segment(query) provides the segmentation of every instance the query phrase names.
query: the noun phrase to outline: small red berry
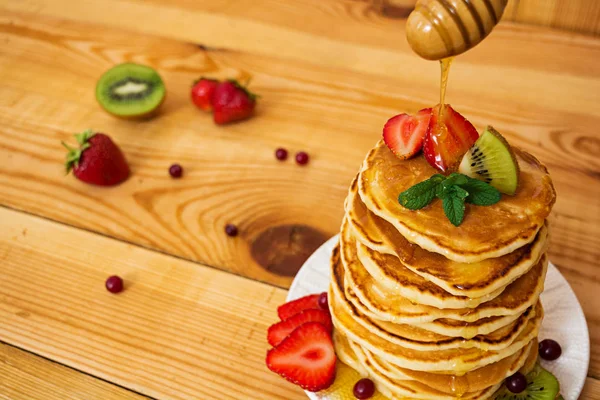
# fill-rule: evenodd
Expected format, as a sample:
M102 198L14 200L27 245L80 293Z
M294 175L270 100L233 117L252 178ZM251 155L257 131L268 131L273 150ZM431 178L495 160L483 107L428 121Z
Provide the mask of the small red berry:
M238 234L238 229L235 225L231 224L227 224L225 227L225 231L228 236L233 237L237 236Z
M179 178L182 176L183 172L183 168L178 164L172 164L169 169L169 173L172 178Z
M327 292L324 292L320 294L318 300L318 305L321 309L329 311L328 302L328 296Z
M308 163L309 159L309 155L305 152L301 151L303 152L298 152L295 157L296 161L299 165L304 165Z
M511 376L506 379L505 384L508 390L513 393L518 394L523 392L527 387L527 379L522 373L518 372Z
M561 356L562 352L561 346L555 341L551 339L544 339L539 344L539 353L541 358L545 360L552 361L557 359Z
M110 292L116 294L122 291L123 289L123 279L117 276L111 276L106 280L105 285L106 289Z
M278 148L275 153L275 157L279 160L282 161L286 160L288 156L288 152L286 149L282 148Z
M365 378L358 381L355 385L353 389L353 393L356 398L360 400L369 399L374 395L375 391L375 386L372 380L368 379L369 378Z

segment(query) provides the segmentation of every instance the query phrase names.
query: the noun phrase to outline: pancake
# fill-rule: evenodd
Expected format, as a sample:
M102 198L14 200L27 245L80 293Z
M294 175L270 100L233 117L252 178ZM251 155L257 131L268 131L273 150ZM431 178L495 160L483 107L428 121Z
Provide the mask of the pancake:
M541 228L533 242L501 257L488 259L473 263L460 263L449 259L437 253L429 252L416 245L411 243L394 228L391 224L369 211L363 203L357 193L357 179L352 183L346 202L347 220L357 240L374 252L396 256L405 267L452 294L458 296L466 296L475 298L485 296L507 285L530 270L539 260L547 245L547 234L548 230L545 225ZM389 276L391 272L382 271L381 277ZM384 265L394 270L396 265Z
M432 323L424 328L436 332L444 328L446 333L455 328L454 324L444 324L445 319L466 322L475 322L486 318L501 317L485 321L489 324L493 324L488 327L488 331L492 331L513 321L527 309L535 305L543 289L547 266L547 259L545 255L529 272L508 286L498 297L475 308L449 309L443 309L416 303L401 295L390 293L364 269L358 260L350 255L345 255L342 263L346 276L346 296L352 303L356 307L371 318L398 323L417 324Z
M449 337L465 338L472 338L478 335L484 335L506 327L514 323L520 318L521 314L517 314L500 317L489 317L467 322L441 318L433 321L410 325L425 330L430 334L437 334ZM364 307L352 292L352 288L345 286L345 298L362 314L368 317L378 325L384 323L403 324L396 322L392 322L380 319L369 310Z
M495 351L486 351L476 348L460 349L451 349L435 351L420 351L400 346L372 333L356 321L360 316L345 309L340 304L340 300L336 297L336 293L330 287L329 294L329 303L334 327L350 340L387 361L401 367L414 370L431 372L452 370L457 374L461 374L501 360L517 352L537 336L543 315L541 304L537 306L539 311L527 324L524 330L514 339L510 345L501 350Z
M503 382L505 378L512 375L525 367L529 364L528 360L537 358L537 339L534 339L526 346L516 353L495 363L486 366L469 372L461 376L450 374L444 374L414 371L397 367L381 359L368 351L362 350L365 354L371 363L376 368L383 374L392 380L415 380L441 392L459 397L463 393L482 391L490 387L495 386Z
M388 387L382 384L381 381L371 374L369 372L366 368L361 365L354 351L350 346L345 337L338 332L334 331L333 336L334 348L339 361L357 371L361 376L370 378L374 382L377 391L381 393L389 399L396 400L401 400L392 394ZM402 398L402 400L411 400L406 398Z
M470 297L462 295L454 295L432 282L408 269L394 256L376 252L362 244L350 235L357 250L356 255L363 266L388 292L399 293L420 304L429 305L441 308L474 308L497 297L504 290L504 286L481 297ZM413 294L408 288L416 290L417 294Z
M379 371L379 375L387 376L388 384L392 384L395 381L402 381L406 384L412 380L426 385L426 391L433 389L443 393L452 394L456 397L461 393L466 393L485 389L491 387L486 393L491 393L502 379L502 375L509 376L519 371L526 375L535 367L537 359L537 341L535 339L517 353L498 362L470 372L462 376L437 374L400 369L378 358L371 353L358 347L358 351L362 351L373 367ZM375 376L360 363L355 351L357 345L348 341L349 340L338 332L334 332L333 339L336 353L340 361L358 372L362 377L370 377L374 382L378 391L390 399L398 399L379 377ZM402 400L409 400L413 398L401 397Z
M346 298L344 288L344 278L343 269L339 260L332 260L332 275L331 290L339 301L340 305L360 317L355 320L372 333L400 346L422 351L433 350L439 350L455 348L470 348L474 347L486 350L499 350L510 345L519 334L524 330L527 323L536 314L530 309L520 315L513 321L488 335L479 335L467 340L460 336L456 337L448 336L429 331L417 325L397 324L370 318L358 309ZM463 331L458 330L461 334Z
M431 387L416 380L410 379L404 380L392 379L375 366L362 347L349 340L349 344L359 362L367 371L371 377L373 377L389 390L395 398L404 399L443 400L457 400L457 394L449 394ZM496 385L477 391L464 392L460 394L460 399L478 400L479 399L487 399L500 387L500 383Z
M369 210L395 227L406 239L427 251L441 254L454 261L464 263L474 263L490 258L496 258L510 253L532 242L548 216L555 201L555 191L547 170L536 158L525 152L515 148L514 151L520 168L519 189L514 196L503 195L501 201L494 205L482 207L467 204L464 221L456 228L445 216L439 199L435 199L431 204L420 210L409 210L400 205L397 199L400 193L437 173L422 156L400 161L387 147L383 141L379 141L375 147L368 153L359 174L358 191L360 197Z
M425 399L430 400L456 400L455 396L450 397L443 392L430 387L416 380L409 378L392 380L387 377L373 365L362 349L355 344L350 342L342 335L336 332L333 336L335 349L341 362L350 366L357 371L363 371L359 374L369 377L375 383L377 390L390 399L397 400ZM483 399L488 398L490 394L497 390L497 387L491 387L484 391L465 393L461 396L461 399Z
M472 298L464 296L455 296L422 277L414 273L400 263L396 257L373 252L369 254L359 252L367 248L357 242L353 235L345 218L341 230L340 241L342 261L347 265L353 260L358 259L363 268L367 270L380 285L391 282L387 287L383 288L386 295L400 295L416 303L444 309L473 308L496 297L502 292L503 288L481 298ZM382 271L390 271L394 276L383 277L373 275ZM382 268L382 264L395 263L394 268L386 269Z

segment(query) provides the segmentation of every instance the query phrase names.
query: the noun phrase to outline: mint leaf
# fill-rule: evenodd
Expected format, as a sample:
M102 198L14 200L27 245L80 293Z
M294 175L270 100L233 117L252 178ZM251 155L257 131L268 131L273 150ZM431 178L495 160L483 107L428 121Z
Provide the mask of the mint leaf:
M469 181L469 177L465 175L458 173L453 173L449 175L449 177L445 180L444 184L451 185L460 185L458 186L465 184Z
M464 200L465 199L469 196L469 192L459 186L454 186L450 188L450 193L451 195L459 197L459 198Z
M446 177L438 173L427 180L417 184L400 194L398 200L402 206L412 210L420 209L431 203L435 197L442 199L442 204L445 214L453 225L458 226L463 222L465 211L465 202L468 203L481 206L488 206L496 203L501 199L501 195L499 191L487 183L467 176L459 173L453 173Z
M437 188L441 182L443 182L445 178L443 175L437 174L427 180L413 186L400 194L398 200L401 205L411 210L415 210L420 209L428 205L436 196L437 192Z
M454 191L459 185L464 184L468 182L468 178L464 175L456 173L452 173L449 177L444 180L440 186L436 194L439 198L443 199L443 198L448 196L450 192ZM461 193L461 198L467 197L462 195L465 193Z
M460 185L460 187L467 191L469 195L465 201L469 203L481 206L487 206L495 204L501 199L501 193L497 189L485 182L473 178L469 178L467 183Z
M444 212L447 217L453 225L458 226L461 224L464 218L465 208L465 199L469 193L457 186L453 186L448 192L446 196L442 198Z

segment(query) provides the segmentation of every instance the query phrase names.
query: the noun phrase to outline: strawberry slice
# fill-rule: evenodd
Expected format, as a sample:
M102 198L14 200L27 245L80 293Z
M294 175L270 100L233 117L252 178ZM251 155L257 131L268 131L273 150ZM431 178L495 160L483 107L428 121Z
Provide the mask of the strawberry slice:
M307 322L295 330L276 347L268 351L266 359L267 367L272 371L280 375L289 381L298 385L306 390L314 392L328 388L334 382L335 374L336 357L332 340L328 331L320 322Z
M287 319L291 317L296 314L308 309L320 309L318 302L320 294L313 294L315 295L310 295L291 301L280 306L277 310L279 317L282 321Z
M329 313L323 310L315 309L307 309L285 320L275 324L269 328L267 338L270 345L276 346L292 332L300 326L308 322L320 322L330 334L332 330L332 322Z
M460 114L453 109L450 105L446 105L442 116L440 118L440 105L438 104L433 110L423 147L424 156L430 165L442 172L455 171L462 158L475 142L478 139L479 135L475 127Z
M424 140L431 117L431 108L427 108L419 111L416 115L400 114L388 120L383 129L383 140L393 153L398 157L402 159L406 159L410 158L416 154L422 149Z

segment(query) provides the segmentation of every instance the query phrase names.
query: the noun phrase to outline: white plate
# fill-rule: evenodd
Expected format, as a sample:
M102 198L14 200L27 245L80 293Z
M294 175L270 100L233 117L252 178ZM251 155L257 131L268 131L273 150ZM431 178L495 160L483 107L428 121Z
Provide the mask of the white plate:
M581 307L574 293L568 283L554 265L550 263L545 283L545 290L541 296L545 314L540 334L540 339L551 338L560 342L563 352L558 360L551 362L542 362L543 366L552 372L559 380L562 394L566 400L577 400L583 388L587 374L590 357L590 344L587 324ZM334 236L313 253L298 272L291 286L287 297L288 301L310 294L326 291L330 278L329 261L331 253L339 237ZM316 399L313 393L307 392L309 398Z

